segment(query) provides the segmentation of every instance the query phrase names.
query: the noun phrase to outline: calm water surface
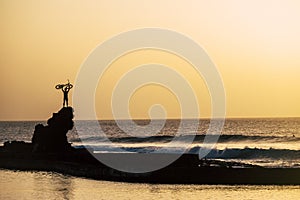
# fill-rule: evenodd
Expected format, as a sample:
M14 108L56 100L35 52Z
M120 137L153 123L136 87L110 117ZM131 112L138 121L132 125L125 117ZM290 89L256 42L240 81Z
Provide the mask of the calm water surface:
M130 199L134 200L147 199L157 199L161 200L168 199L220 199L224 200L231 199L272 199L276 200L289 199L300 199L300 186L256 186L240 185L236 186L216 185L177 185L145 184L117 183L119 182L98 181L62 175L61 174L45 172L25 172L4 170L0 170L0 199L8 200L13 199L68 199L72 200L83 199Z

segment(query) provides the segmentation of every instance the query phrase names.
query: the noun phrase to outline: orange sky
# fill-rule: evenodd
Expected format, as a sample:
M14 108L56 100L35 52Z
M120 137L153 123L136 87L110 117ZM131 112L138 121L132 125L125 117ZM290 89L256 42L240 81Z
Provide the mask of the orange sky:
M74 83L81 65L93 49L102 42L119 33L137 28L152 27L166 28L187 35L203 47L216 65L222 77L226 91L227 117L287 117L300 116L300 81L299 77L300 67L300 3L296 0L277 1L273 0L260 1L256 0L250 1L229 0L225 1L173 1L145 1L141 0L123 1L74 1L58 0L46 1L30 0L26 1L2 0L0 4L0 65L1 79L0 120L23 120L46 119L59 109L62 103L62 93L54 89L55 84L64 82L68 79ZM109 94L114 82L119 78L115 75L121 72L120 66L126 63L130 70L136 63L135 56L142 58L138 54L148 55L148 58L159 59L172 67L181 69L181 73L186 75L193 87L198 98L202 117L209 117L210 113L209 96L201 77L193 77L190 71L184 68L185 64L174 66L181 62L161 52L138 52L123 58L112 66L112 72L105 77L96 94L96 109L99 117L110 118L111 114L109 106L110 98ZM169 117L179 118L180 110L175 97L169 91L153 86L148 86L137 91L131 99L130 108L133 117L144 118L148 116L148 110L151 104L160 103L165 106ZM137 60L142 63L147 61L142 59ZM149 100L149 95L157 97Z

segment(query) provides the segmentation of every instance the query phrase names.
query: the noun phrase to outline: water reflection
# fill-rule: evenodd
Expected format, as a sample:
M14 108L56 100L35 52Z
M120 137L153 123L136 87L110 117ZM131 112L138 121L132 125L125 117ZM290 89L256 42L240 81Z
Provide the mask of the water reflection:
M145 184L137 184L92 180L61 175L56 173L46 172L25 172L4 170L0 170L0 199L10 200L21 199L64 199L68 200L95 199L103 199L107 200L124 199L140 200L153 199L157 200L174 199L220 199L224 200L239 199L255 199L259 200L266 199L278 200L287 199L299 199L300 193L300 186L259 186L237 185L232 186L228 185L179 185Z
M66 200L73 199L73 192L74 188L73 183L73 177L55 173L49 172L41 172L37 173L33 173L33 177L34 187L39 189L36 193L35 195L39 198L49 198L49 196L54 199L64 199Z

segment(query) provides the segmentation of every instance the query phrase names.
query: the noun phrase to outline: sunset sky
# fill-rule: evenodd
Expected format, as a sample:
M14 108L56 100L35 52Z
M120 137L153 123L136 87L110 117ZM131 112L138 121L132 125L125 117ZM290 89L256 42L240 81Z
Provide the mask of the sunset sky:
M226 117L300 117L300 2L296 0L254 0L250 1L230 0L225 1L219 0L203 1L199 0L189 1L176 1L172 0L156 1L135 0L127 1L90 1L58 0L45 1L31 0L24 1L10 0L0 0L0 69L1 77L0 120L45 120L62 107L62 92L54 89L55 84L64 83L69 79L73 84L81 66L92 50L106 40L120 33L138 28L153 27L173 30L189 37L203 47L217 67L222 78L226 92ZM202 117L210 117L210 102L209 95L204 82L200 76L195 75L190 65L174 55L159 51L149 50L133 52L115 61L100 81L96 95L96 107L99 118L107 119L112 117L110 105L111 91L118 79L128 70L139 65L151 62L163 63L178 70L186 77L193 87L198 98ZM180 109L175 96L164 88L154 85L150 85L139 89L132 97L130 101L130 110L133 118L147 118L149 108L154 104L160 104L164 105L169 118L180 118Z

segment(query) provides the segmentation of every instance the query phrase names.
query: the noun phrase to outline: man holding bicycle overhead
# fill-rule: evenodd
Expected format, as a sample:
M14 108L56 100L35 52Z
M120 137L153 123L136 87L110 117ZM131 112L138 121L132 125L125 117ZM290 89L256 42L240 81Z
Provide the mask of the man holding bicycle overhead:
M68 93L69 91L73 86L74 85L70 84L69 79L67 84L59 84L54 87L57 89L61 89L63 92L63 107L65 107L65 104L67 108L68 106Z

